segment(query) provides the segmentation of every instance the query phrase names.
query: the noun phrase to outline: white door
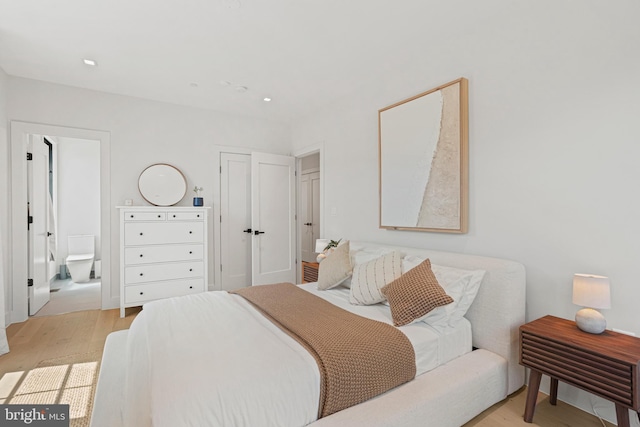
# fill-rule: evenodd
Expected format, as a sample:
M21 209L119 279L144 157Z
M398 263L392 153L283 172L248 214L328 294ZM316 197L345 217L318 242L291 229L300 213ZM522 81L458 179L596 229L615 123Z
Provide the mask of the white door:
M29 279L33 280L33 284L29 288L29 314L33 315L50 300L50 287L48 271L49 260L48 255L48 214L49 205L48 201L49 181L49 150L42 137L38 135L30 135L29 150L32 154L32 160L28 162L28 214L33 221L29 226Z
M252 250L252 284L256 285L283 282L295 283L295 159L291 157L260 153L252 153L251 158L252 163L251 174L251 203L253 239Z
M319 217L320 212L319 203L320 175L317 171L312 173L306 173L301 176L300 201L301 213L300 211L301 231L301 256L303 261L312 262L316 262L315 244L315 240L319 238L320 221Z
M222 290L233 290L251 285L251 244L252 240L251 225L251 155L244 154L221 153L220 157L221 171L221 217L220 221L221 245L221 272Z

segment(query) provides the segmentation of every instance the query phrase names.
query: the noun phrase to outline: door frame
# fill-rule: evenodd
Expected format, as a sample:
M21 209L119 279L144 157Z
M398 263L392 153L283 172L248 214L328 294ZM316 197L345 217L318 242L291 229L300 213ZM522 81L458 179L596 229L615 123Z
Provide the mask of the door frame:
M11 158L11 228L10 233L11 249L9 254L12 280L12 285L9 290L11 323L22 322L28 320L28 291L27 287L28 269L28 254L26 221L27 215L27 166L26 159L28 135L33 134L56 136L100 141L100 192L102 273L101 288L101 301L102 309L115 308L118 304L118 298L111 295L111 216L110 187L110 132L17 121L10 121Z
M301 175L301 168L302 158L317 153L319 154L319 163L320 183L319 192L320 232L321 239L325 234L325 225L324 202L325 204L324 189L325 170L324 161L324 141L319 143L305 147L293 153L296 160L296 196L297 212L301 211L300 201ZM302 224L300 220L297 223L296 253L297 265L296 278L300 278L302 273L302 256L301 252L302 246L301 242L302 238Z

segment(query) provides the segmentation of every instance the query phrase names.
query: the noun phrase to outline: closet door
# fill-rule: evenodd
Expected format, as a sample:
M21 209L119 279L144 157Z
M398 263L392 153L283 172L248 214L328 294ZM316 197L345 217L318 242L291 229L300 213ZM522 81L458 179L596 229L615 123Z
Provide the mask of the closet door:
M251 230L251 155L241 154L221 153L221 240L221 278L223 290L233 290L251 285L251 245L253 237Z
M251 158L251 212L253 237L252 250L252 284L257 285L282 282L295 283L295 159L291 157L261 153L252 153Z

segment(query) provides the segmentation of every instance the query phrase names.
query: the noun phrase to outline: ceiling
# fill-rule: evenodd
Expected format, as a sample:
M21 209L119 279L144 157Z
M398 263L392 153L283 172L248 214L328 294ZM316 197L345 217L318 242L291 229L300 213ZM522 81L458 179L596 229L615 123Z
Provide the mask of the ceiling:
M417 52L425 56L441 47L449 39L475 33L475 29L491 18L500 19L496 14L508 0L474 1L470 0L195 0L0 0L0 67L9 75L136 97L284 122L291 122L354 92L360 86L383 80L390 69L407 66ZM85 66L81 58L90 58L98 62L98 67ZM248 91L238 92L235 86L246 86ZM272 102L263 102L264 97L272 97Z

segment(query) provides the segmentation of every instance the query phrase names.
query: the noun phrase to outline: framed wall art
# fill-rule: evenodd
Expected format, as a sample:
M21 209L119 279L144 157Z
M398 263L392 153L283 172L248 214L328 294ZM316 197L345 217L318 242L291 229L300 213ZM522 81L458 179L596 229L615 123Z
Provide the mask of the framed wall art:
M379 172L380 228L388 229L459 233L467 233L468 199L468 80L461 78L379 110Z

